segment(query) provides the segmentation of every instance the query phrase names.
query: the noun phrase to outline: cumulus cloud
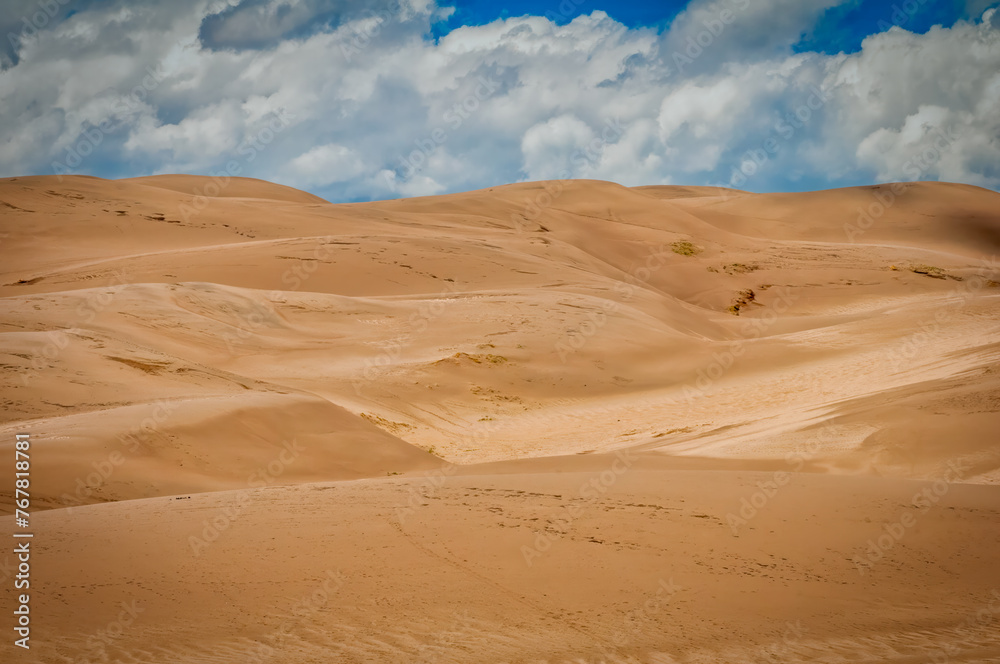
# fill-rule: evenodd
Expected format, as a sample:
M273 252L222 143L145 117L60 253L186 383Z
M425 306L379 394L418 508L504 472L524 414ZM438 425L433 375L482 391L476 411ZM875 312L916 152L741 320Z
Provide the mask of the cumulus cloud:
M848 2L848 0L706 0L692 3L675 20L663 38L663 54L679 73L688 75L710 71L727 62L765 59L784 54L806 34L826 10Z
M530 127L525 133L522 142L522 152L524 156L524 167L529 179L548 179L558 177L560 173L567 172L573 167L572 159L574 154L582 156L586 147L595 137L593 130L585 123L574 115L566 114L548 120Z
M1000 164L1000 118L996 111L1000 97L1000 31L990 23L995 10L989 10L978 23L960 22L950 29L932 28L926 35L917 35L898 28L865 39L862 52L844 60L827 78L835 91L838 107L838 133L848 145L857 145L855 153L859 167L875 171L877 179L939 179L966 182L995 188L1000 185L996 166L984 168L987 164ZM918 174L911 162L937 143L944 145L940 135L954 136L933 160L924 159Z
M235 4L224 6L205 17L200 26L199 38L208 48L237 50L269 48L287 39L302 39L321 31L333 29L351 21L366 20L372 24L391 21L405 21L432 12L434 7L418 0L235 0Z
M365 171L362 157L356 151L344 146L335 144L328 144L313 148L289 161L289 171L294 173L296 177L312 186L323 186L338 182L350 181Z
M667 30L629 29L597 10L560 25L542 16L526 16L459 28L436 40L429 37L434 22L449 11L425 0L407 0L382 11L364 11L350 0L319 0L290 4L285 0L187 0L175 3L96 3L60 19L17 48L0 77L1 174L77 172L116 177L165 172L212 173L235 163L242 174L302 187L335 201L440 193L521 180L560 177L605 178L632 185L660 183L731 184L753 190L823 187L892 179L946 179L1000 188L1000 21L992 8L976 19L915 34L897 27L870 37L852 54L794 53L792 47L834 0L694 0ZM932 155L940 131L954 137Z

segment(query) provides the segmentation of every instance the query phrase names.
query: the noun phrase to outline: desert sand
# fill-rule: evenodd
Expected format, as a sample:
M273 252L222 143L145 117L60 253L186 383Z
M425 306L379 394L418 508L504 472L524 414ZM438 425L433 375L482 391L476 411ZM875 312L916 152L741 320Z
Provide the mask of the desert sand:
M1000 194L967 185L921 182L784 195L676 185L631 188L600 181L529 182L446 196L336 205L288 187L256 180L167 175L113 181L81 176L0 179L2 455L13 460L15 433L31 435L31 650L11 645L17 561L9 546L0 556L5 662L511 662L996 662L1000 649ZM5 480L0 496L5 533L15 532L13 484Z

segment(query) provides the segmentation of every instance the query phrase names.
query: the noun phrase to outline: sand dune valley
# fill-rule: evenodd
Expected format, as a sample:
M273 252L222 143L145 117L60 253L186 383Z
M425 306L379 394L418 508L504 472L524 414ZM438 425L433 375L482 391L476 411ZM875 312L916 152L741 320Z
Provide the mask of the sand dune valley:
M922 182L779 195L683 186L628 187L590 179L513 184L460 194L338 205L294 189L253 179L165 175L118 180L81 176L37 176L0 179L2 455L13 460L17 433L31 438L31 649L2 641L0 661L46 663L490 663L999 662L1000 638L1000 193L968 185ZM8 542L0 556L7 637L19 560ZM16 533L13 472L4 471L1 518Z

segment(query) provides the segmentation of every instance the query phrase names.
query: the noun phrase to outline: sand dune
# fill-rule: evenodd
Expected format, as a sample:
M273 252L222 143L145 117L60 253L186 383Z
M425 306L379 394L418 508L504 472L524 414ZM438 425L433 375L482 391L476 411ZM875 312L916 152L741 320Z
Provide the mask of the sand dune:
M160 498L46 512L36 518L48 535L40 554L48 581L61 590L35 607L50 625L72 625L72 629L45 628L37 662L84 656L132 662L309 661L374 662L687 662L928 661L944 652L954 662L987 662L999 652L1000 635L976 617L1000 613L1000 572L993 556L1000 542L993 488L955 485L931 511L910 507L919 523L877 561L867 561L866 549L908 506L916 487L905 481L798 475L743 526L732 529L726 519L773 477L771 473L662 470L630 456L620 466L593 456L589 468L563 473L450 476L438 487L425 480L382 479ZM138 613L118 638L101 638L120 617L123 603ZM592 495L580 492L612 467L622 471ZM95 581L80 583L83 568Z
M38 644L29 661L228 662L899 661L995 662L1000 504L1000 194L964 185L916 183L790 194L758 194L707 187L628 187L597 181L523 183L443 196L340 206L271 182L172 175L114 181L79 176L0 179L2 449L10 453L15 432L32 434L32 502L36 513ZM143 609L117 637L104 636L132 600ZM286 635L273 636L294 607L306 603ZM0 489L3 513L13 512L12 486ZM326 584L320 606L304 600Z

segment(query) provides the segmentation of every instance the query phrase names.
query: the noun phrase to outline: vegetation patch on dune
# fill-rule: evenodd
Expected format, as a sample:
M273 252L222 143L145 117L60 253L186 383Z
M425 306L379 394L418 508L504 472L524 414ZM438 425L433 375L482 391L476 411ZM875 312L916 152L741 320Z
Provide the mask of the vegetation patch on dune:
M755 264L732 263L723 266L723 270L730 275L747 273L755 271L761 268Z
M519 396L506 395L493 388L483 387L474 384L470 389L471 393L487 400L498 402L502 402L523 403L523 399Z
M680 255L689 256L693 256L702 252L702 249L696 245L688 241L677 241L671 244L672 251Z
M731 313L738 316L741 310L751 303L755 301L755 292L751 289L745 289L737 293L737 296L727 310Z
M947 271L938 267L919 264L915 264L909 268L912 272L938 279L951 279L957 281L962 281L965 279L960 276L947 273ZM895 266L891 266L891 269L896 269Z
M923 265L915 265L910 268L912 272L928 276L933 278L942 279L946 279L946 274L944 270L938 267Z
M412 425L400 422L392 421L375 414L362 412L360 416L366 420L385 430L395 434L396 433L404 432L414 428Z
M468 360L476 364L492 364L497 365L506 363L509 360L503 356L492 354L471 354L463 352L457 352L452 356L443 360L439 360L436 364L443 362Z

